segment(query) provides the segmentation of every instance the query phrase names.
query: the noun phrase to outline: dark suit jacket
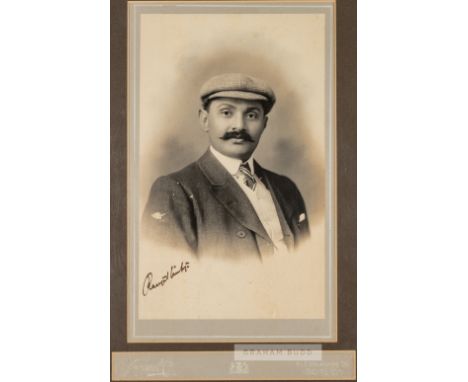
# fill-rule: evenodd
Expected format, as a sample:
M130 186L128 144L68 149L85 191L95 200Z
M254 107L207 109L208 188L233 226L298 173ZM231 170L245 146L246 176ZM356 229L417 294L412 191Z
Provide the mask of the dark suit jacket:
M198 256L209 255L234 258L256 255L256 256L273 254L273 244L265 230L248 198L237 183L216 158L208 150L200 159L177 172L158 178L152 186L148 202L144 211L142 223L142 231L144 235L159 244L188 249ZM288 178L264 169L255 162L255 172L271 193L274 201L287 246L292 249L309 234L308 220L303 199L295 184Z

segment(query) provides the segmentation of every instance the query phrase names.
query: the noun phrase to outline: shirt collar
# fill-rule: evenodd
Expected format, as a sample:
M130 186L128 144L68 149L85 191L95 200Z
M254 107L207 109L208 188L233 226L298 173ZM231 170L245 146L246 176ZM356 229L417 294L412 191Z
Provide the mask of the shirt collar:
M212 146L210 146L210 150L211 152L215 157L231 175L235 175L238 171L240 166L243 162L240 159L232 158L220 153ZM246 162L248 163L252 172L253 175L254 173L253 156L251 156Z

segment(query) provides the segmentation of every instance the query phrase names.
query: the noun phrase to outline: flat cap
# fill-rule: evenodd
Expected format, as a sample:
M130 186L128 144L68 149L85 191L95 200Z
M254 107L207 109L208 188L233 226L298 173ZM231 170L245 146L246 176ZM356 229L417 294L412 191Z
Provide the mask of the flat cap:
M227 73L212 77L202 85L200 92L200 97L203 104L204 104L209 100L216 98L231 98L248 100L259 101L263 104L266 115L271 109L276 101L276 97L270 86L263 80L241 73Z

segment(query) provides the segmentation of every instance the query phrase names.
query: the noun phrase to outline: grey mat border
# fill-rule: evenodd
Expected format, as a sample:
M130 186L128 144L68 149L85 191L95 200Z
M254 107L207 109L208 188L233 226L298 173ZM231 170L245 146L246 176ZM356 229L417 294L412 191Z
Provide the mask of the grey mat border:
M136 318L137 308L136 304L137 298L136 271L138 267L138 248L136 240L138 229L138 222L129 216L129 265L129 277L134 287L133 294L130 287L128 295L130 306L127 338L129 342L214 342L269 341L287 342L291 341L304 342L335 342L337 338L336 290L334 240L335 240L333 207L330 201L334 201L333 191L335 176L334 126L334 45L333 16L334 4L328 2L308 4L300 3L275 4L255 3L244 4L234 3L212 4L147 4L153 2L129 2L129 24L134 26L128 30L130 40L134 42L129 48L129 77L132 73L134 88L129 88L129 109L135 111L139 103L138 94L139 74L135 67L135 57L139 57L139 23L142 14L175 13L252 13L253 9L260 13L324 13L327 18L326 44L328 51L326 56L327 80L326 94L327 104L327 193L327 259L328 279L327 319L323 320L152 320L140 320ZM138 149L135 144L138 140L138 128L139 124L138 113L133 113L129 122L129 168L138 168ZM138 210L138 191L136 174L130 171L128 186L131 191L128 206L129 211Z

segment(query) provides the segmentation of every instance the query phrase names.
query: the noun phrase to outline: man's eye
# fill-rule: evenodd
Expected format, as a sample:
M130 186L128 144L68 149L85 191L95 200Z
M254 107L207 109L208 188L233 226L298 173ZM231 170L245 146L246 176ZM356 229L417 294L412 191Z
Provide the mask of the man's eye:
M255 113L248 113L247 117L250 119L255 119L259 116Z
M222 110L221 113L222 115L228 117L232 115L231 111L229 110Z

